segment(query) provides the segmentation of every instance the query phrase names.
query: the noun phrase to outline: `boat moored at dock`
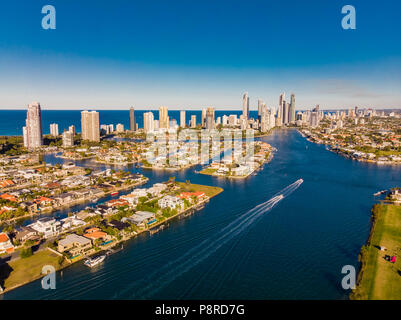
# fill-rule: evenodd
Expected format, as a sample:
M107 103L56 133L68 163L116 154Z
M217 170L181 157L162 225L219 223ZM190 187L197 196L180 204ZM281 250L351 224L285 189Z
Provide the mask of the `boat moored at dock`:
M85 260L84 264L89 267L94 267L98 265L104 261L106 257L106 255L102 255L94 258L89 258Z

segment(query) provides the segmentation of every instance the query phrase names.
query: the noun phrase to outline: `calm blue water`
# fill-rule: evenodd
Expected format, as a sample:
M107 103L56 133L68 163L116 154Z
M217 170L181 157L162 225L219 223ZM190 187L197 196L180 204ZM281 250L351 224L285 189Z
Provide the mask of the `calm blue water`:
M142 280L152 284L152 289L146 292L147 298L166 299L345 299L348 293L341 289L341 267L348 264L358 267L357 256L368 236L370 225L369 221L374 192L401 184L401 168L358 163L325 150L323 146L310 143L294 130L277 130L270 137L261 138L276 147L278 151L270 164L265 165L264 170L244 181L229 181L219 178L195 174L196 168L174 174L178 180L209 185L216 185L224 188L224 192L211 200L205 208L191 217L170 223L170 227L152 236L142 235L124 244L124 250L107 258L102 266L96 269L90 269L78 263L57 274L57 290L42 290L39 280L6 294L3 299L141 299ZM210 255L192 263L188 270L182 268L182 264L174 262L188 251L215 235L225 226L256 205L269 199L280 190L301 177L305 182L293 193L244 231ZM161 172L143 171L150 180L148 185L167 180L170 174ZM168 284L163 279L166 270L172 271Z
M50 123L57 123L59 127L59 132L60 134L70 126L74 125L77 132L81 132L81 111L77 110L42 110L42 116L43 134L50 134ZM0 136L22 135L22 127L25 126L26 112L25 110L0 110ZM114 126L119 123L124 124L125 129L129 129L129 110L99 110L99 118L100 124L114 124ZM135 110L136 121L137 121L139 128L143 128L143 113L150 111L152 111L155 119L158 119L158 110ZM201 123L201 111L192 110L190 111L186 111L186 122L188 125L192 115L196 115L197 119L197 123ZM169 110L169 114L170 120L175 119L179 125L180 123L180 111L176 110ZM243 111L220 111L216 110L215 117L232 114L240 115ZM257 111L251 111L249 116L256 118L257 116Z

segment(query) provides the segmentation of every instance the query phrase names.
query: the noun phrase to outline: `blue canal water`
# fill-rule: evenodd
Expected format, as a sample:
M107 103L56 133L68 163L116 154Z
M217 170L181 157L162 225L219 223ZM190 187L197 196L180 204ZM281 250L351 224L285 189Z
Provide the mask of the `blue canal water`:
M57 290L43 290L39 280L5 294L2 299L139 299L143 298L164 299L346 299L348 293L341 288L341 270L344 265L353 265L358 268L357 258L361 246L367 241L370 225L370 210L375 200L372 194L377 191L401 185L401 168L394 166L381 166L352 161L325 150L324 146L308 142L295 130L276 130L273 134L262 139L278 149L272 161L256 174L245 180L230 181L220 178L196 174L198 167L174 173L176 180L223 187L225 191L211 200L204 209L187 218L170 222L169 227L154 235L144 234L125 243L122 251L108 257L101 266L91 269L79 262L57 273ZM205 240L211 239L230 223L257 205L269 199L282 189L300 178L305 182L296 190L231 240L200 256ZM167 180L171 173L160 171L144 171L149 180L146 186ZM50 155L45 159L50 162L63 160ZM135 172L143 170L131 167L131 171ZM223 232L230 233L231 226Z

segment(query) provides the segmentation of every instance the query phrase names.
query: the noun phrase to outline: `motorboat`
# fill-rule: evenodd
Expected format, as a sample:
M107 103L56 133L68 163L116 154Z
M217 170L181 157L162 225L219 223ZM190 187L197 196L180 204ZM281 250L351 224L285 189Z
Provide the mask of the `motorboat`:
M107 255L103 255L93 258L89 258L85 260L84 264L89 267L94 267L98 265L105 260L106 256Z

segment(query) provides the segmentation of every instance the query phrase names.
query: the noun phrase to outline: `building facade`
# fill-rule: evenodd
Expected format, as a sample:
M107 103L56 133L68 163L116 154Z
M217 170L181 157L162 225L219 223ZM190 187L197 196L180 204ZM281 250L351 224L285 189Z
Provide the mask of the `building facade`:
M41 109L40 105L37 101L33 103L28 105L26 122L26 126L23 128L24 146L30 150L41 147L43 144L43 135L42 126Z
M95 111L82 111L81 114L81 125L82 139L97 142L101 141L100 140L100 136L99 117L99 113Z

